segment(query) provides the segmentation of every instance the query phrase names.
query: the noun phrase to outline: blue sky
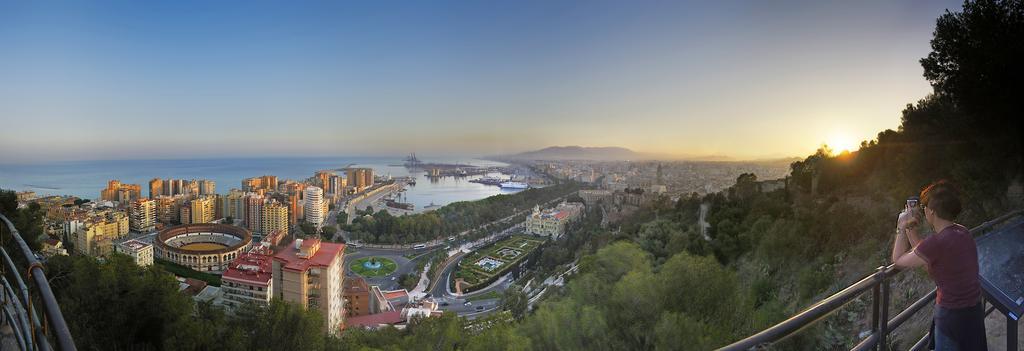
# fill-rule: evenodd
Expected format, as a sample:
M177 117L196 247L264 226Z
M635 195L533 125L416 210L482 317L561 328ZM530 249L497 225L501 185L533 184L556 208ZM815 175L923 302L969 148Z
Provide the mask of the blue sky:
M73 2L3 1L0 6L0 119L4 124L0 161L247 156L398 155L413 151L423 154L470 155L521 151L553 145L624 146L640 151L685 155L725 155L742 158L806 155L823 142L869 139L883 129L897 127L901 108L930 92L917 60L926 55L935 19L947 8L959 9L959 2L819 2L815 1L690 3L677 1L345 2L188 2Z

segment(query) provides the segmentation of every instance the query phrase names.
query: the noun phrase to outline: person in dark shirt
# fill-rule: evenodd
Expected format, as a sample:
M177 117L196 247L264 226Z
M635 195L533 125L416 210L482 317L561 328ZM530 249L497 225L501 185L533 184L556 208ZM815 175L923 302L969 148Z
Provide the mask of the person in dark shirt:
M959 193L953 185L945 181L938 181L925 188L920 195L921 210L908 206L898 219L896 236L891 257L896 266L902 269L925 266L930 276L935 282L937 288L932 335L935 350L987 350L985 337L984 314L981 303L982 296L978 273L978 262L976 244L968 229L954 221L962 209ZM922 214L935 233L922 240L920 239L918 215Z

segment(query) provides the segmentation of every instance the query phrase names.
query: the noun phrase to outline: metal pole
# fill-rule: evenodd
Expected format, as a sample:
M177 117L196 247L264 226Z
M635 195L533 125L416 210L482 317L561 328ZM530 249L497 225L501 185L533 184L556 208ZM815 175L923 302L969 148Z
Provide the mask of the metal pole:
M881 280L880 284L881 286L881 305L880 318L881 322L879 328L879 342L877 346L879 350L887 350L887 337L889 332L888 327L889 297L890 293L890 282L887 278L885 272L885 267L879 267L880 272L879 276Z
M1018 351L1018 320L1012 318L1008 315L1006 315L1006 351Z
M871 330L872 334L876 334L879 332L880 316L879 316L881 293L880 292L880 284L873 286L872 293L872 299ZM880 267L877 271L881 274L884 274L884 267ZM876 345L875 350L879 350L878 345Z

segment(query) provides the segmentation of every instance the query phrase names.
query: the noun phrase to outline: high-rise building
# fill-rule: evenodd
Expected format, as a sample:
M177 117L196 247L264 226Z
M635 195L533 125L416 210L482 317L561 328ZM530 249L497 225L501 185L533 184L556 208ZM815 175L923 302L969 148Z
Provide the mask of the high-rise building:
M158 178L154 178L149 181L149 198L152 199L156 198L157 196L164 195L164 183L162 179Z
M215 182L211 180L201 179L198 180L168 179L155 178L149 181L150 197L154 198L161 195L171 196L178 195L187 195L193 199L202 195L210 195L215 194Z
M343 178L337 175L332 174L328 181L330 189L330 193L335 201L343 195L344 195L344 185Z
M287 192L289 211L289 223L292 225L296 225L304 216L304 211L302 200L305 189L307 185L303 183L288 183L285 188Z
M288 207L284 204L275 200L271 200L262 205L262 217L260 230L262 234L267 235L278 230L283 230L287 232L288 228L289 228Z
M288 194L289 225L294 225L298 224L298 219L302 217L301 211L302 207L299 198L299 194Z
M301 240L297 239L292 245L279 251L273 258L273 275L274 297L295 303L309 309L316 309L321 312L329 333L337 334L344 321L344 310L343 287L344 277L343 256L345 244L323 243L318 239Z
M227 270L222 274L222 282L221 289L224 294L224 304L231 308L237 308L248 303L254 303L259 306L264 306L268 305L275 292L273 282L272 257L262 252L249 252L242 254L230 263Z
M194 180L189 180L184 183L186 187L184 193L189 196L194 198L200 196L200 192L199 181L192 179Z
M130 202L140 198L140 189L127 188L123 187L117 190L117 197L116 201L123 206L131 203Z
M278 180L276 176L268 175L264 175L264 176L248 178L242 180L242 190L252 192L263 194L269 191L270 192L277 191Z
M233 188L227 195L223 197L222 206L222 215L225 217L231 217L235 220L239 220L243 222L246 220L246 205L245 198L250 195L256 195L252 193L247 193Z
M328 170L323 170L315 172L315 177L319 186L323 189L324 193L331 193L330 184L330 178L333 174L333 172Z
M192 220L192 214L191 216L192 211L191 204L189 203L180 207L179 212L179 219L181 223L185 224L189 224L193 223Z
M171 196L161 195L156 198L156 211L157 221L166 224L178 224L182 223L180 216L181 209L189 199L184 195L177 195Z
M373 168L346 168L346 180L347 186L355 188L357 192L374 185L374 181Z
M245 205L246 203L245 212L246 212L245 221L246 228L253 232L262 232L261 228L262 224L262 208L266 199L261 195L253 194L245 197Z
M224 197L214 193L215 194L205 195L214 198L213 207L214 205L214 219L221 219L225 218L223 211L223 203ZM226 224L231 224L230 222Z
M181 220L183 224L191 224L210 223L215 220L215 210L216 198L212 196L204 196L190 200L188 206L182 206ZM185 218L187 214L189 218Z
M304 190L305 195L304 199L305 203L304 210L306 223L307 222L319 227L324 221L326 214L324 207L325 204L322 189L311 185Z
M216 194L216 188L215 181L211 180L204 180L198 180L198 193L201 195L211 195Z
M346 178L348 186L352 187L358 191L364 186L364 177L362 176L362 172L360 168L346 168Z
M121 204L126 205L132 200L140 198L141 190L141 186L137 184L123 184L118 180L110 180L106 189L101 190L101 194L100 199L108 201L119 201Z
M107 201L117 201L117 192L120 188L121 184L119 180L110 180L107 187L101 190L100 199Z
M184 180L178 179L167 179L163 181L163 195L173 196L185 193L186 185Z
M142 233L154 230L157 217L157 201L152 199L143 198L131 202L129 209L129 221L131 230Z
M366 168L364 169L363 178L363 182L367 188L373 186L374 182L374 178L373 169L371 168Z
M92 256L104 256L109 254L113 249L113 241L119 239L126 237L129 232L129 221L128 217L124 212L116 210L105 210L107 211L98 212L85 221L83 225L71 235L75 245L75 250L80 253Z

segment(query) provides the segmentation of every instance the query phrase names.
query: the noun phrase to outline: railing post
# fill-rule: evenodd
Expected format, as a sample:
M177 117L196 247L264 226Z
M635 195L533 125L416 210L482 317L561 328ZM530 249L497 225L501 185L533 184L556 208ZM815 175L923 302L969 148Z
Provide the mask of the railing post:
M872 289L872 302L871 325L871 333L874 334L878 333L879 329L879 315L881 298L880 289L880 284L875 284ZM884 274L884 266L878 269L876 274ZM879 348L875 347L876 351Z
M1010 317L1008 314L1006 317L1006 347L1007 351L1018 351L1018 320Z
M879 336L878 349L883 351L887 350L888 323L890 290L890 282L886 274L886 267L879 267L880 286L881 284L881 309L879 317Z

